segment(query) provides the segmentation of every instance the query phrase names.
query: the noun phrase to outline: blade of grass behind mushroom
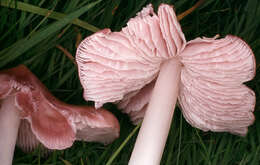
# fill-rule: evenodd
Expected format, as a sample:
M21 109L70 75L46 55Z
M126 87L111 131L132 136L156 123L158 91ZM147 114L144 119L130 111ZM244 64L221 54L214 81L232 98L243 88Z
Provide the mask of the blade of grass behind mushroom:
M0 6L12 8L35 14L40 15L57 20L60 20L66 16L66 14L61 13L50 10L45 9L32 5L25 3L19 1L15 3L9 0L2 0L0 4ZM75 19L70 22L78 26L90 31L95 32L99 30L98 28L86 22L79 19Z
M70 14L61 19L61 20L54 23L50 25L44 29L40 31L30 38L28 39L23 39L19 41L7 52L4 51L5 54L4 55L2 50L0 53L0 58L1 64L0 62L0 67L2 67L22 54L32 47L40 42L44 39L56 32L62 28L71 21L76 18L83 14L85 12L93 7L100 2L100 0L96 2L89 4ZM12 56L8 55L11 54L12 54Z

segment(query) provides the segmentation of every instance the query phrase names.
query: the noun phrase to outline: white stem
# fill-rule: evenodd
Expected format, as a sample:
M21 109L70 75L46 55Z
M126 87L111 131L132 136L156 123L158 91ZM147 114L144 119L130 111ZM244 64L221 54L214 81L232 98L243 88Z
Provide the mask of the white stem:
M165 62L162 66L153 91L143 122L138 135L136 143L129 162L129 165L159 165L167 138L171 123L175 107L176 102L178 95L178 91L180 78L181 64L178 59L174 58Z
M14 101L14 97L8 97L0 103L1 107L0 112L0 164L3 165L11 165L12 163L15 146L16 142L16 138L17 138L20 121L19 113L18 109L16 109Z

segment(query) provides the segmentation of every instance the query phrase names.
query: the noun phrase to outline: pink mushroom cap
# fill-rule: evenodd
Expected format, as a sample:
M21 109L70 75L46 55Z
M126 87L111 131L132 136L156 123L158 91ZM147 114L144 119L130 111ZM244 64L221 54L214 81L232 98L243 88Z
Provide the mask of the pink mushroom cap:
M248 45L241 39L235 36L227 35L226 37L221 39L211 38L197 38L189 42L188 43L184 51L180 54L182 63L184 64L181 75L181 82L180 93L178 99L180 105L184 116L190 124L205 131L209 130L219 132L227 131L235 134L244 135L247 133L247 127L253 123L255 118L253 113L256 101L254 92L242 83L254 79L256 67L254 54Z
M0 72L0 101L8 97L14 97L15 103L15 108L19 111L21 119L23 119L20 126L18 135L17 144L25 150L32 150L40 143L49 149L64 149L71 146L75 140L81 140L99 142L106 144L111 142L119 136L119 125L118 121L113 114L103 109L96 110L95 108L86 106L77 106L64 103L55 98L39 80L24 66L20 64L20 66L10 69L5 70Z
M176 57L177 54L183 50L186 42L175 14L170 6L166 5L161 5L158 10L159 16L155 14L151 5L149 5L136 15L136 17L129 20L126 27L119 32L111 32L110 29L104 29L88 37L83 41L82 41L77 50L76 59L78 66L78 70L81 83L84 89L84 99L95 101L95 106L100 107L107 102L114 102L133 96L137 92L156 78L160 69L160 66L162 62L172 57ZM167 28L168 24L172 24L171 28ZM172 11L169 14L166 10Z
M76 56L78 67L80 80L84 90L84 99L94 101L97 108L108 102L113 102L117 103L120 109L129 114L133 121L136 123L142 119L145 113L147 105L150 99L153 88L162 63L172 58L176 58L182 63L181 78L178 101L186 120L193 126L206 131L210 130L219 132L226 131L241 135L245 135L247 131L247 127L254 122L254 117L253 113L255 104L255 96L254 92L242 83L249 81L255 76L255 60L253 52L247 44L241 39L235 36L229 35L220 39L216 37L210 38L197 38L187 43L172 7L165 4L159 5L158 14L154 13L152 6L149 5L139 12L135 18L130 19L126 26L119 32L112 32L108 29L102 30L88 37L79 45Z

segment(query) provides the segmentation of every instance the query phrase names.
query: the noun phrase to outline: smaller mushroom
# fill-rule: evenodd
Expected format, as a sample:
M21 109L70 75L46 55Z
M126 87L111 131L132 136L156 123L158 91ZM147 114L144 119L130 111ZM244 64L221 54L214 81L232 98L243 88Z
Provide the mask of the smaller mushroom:
M16 141L19 146L28 151L34 149L40 142L45 147L49 149L64 149L70 147L75 140L82 140L92 142L100 142L106 144L111 142L119 136L119 125L118 121L113 114L103 109L96 110L94 107L69 105L60 101L54 97L40 81L24 66L20 64L20 66L10 69L5 70L0 72L0 125L0 130L1 134L0 139L0 162L4 165L11 165ZM19 129L19 135L17 140L18 131Z

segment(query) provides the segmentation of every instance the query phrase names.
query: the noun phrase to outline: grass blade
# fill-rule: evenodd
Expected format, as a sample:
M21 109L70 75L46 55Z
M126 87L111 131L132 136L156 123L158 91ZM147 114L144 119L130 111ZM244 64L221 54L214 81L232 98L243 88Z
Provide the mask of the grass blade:
M1 6L18 9L19 10L28 12L39 15L46 16L44 17L48 16L48 18L50 18L54 19L59 20L63 19L66 15L62 13L57 12L46 9L40 8L40 7L25 3L21 2L17 1L19 2L14 3L9 0L1 0L0 5ZM79 26L90 31L95 32L99 30L98 28L86 22L79 19L73 19L75 20L71 20L71 23Z
M50 25L46 28L45 29L38 32L30 38L28 40L27 38L23 39L20 41L13 47L7 52L6 51L4 55L1 50L0 54L0 62L1 60L0 67L6 66L5 65L14 60L25 52L29 50L31 48L59 30L61 29L73 20L81 15L93 7L100 2L102 1L100 0L97 1L89 4L70 14L66 16L60 20Z
M139 123L128 136L116 151L110 158L106 164L107 165L111 165L113 161L124 147L126 144L137 131L140 127L141 125L141 123Z

